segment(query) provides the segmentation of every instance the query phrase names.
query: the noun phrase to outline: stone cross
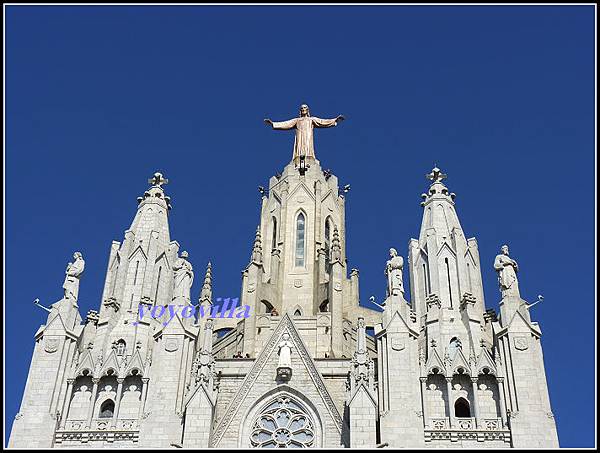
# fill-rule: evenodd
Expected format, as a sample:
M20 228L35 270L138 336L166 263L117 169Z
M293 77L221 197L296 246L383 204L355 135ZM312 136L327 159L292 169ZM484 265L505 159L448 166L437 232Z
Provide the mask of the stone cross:
M168 184L168 179L167 179L163 177L162 173L158 172L156 172L153 176L153 177L148 180L148 183L152 184L154 186L162 187L162 185L164 185Z
M448 177L447 176L446 174L442 173L440 169L436 167L434 167L431 172L425 176L434 183L436 182L440 182Z

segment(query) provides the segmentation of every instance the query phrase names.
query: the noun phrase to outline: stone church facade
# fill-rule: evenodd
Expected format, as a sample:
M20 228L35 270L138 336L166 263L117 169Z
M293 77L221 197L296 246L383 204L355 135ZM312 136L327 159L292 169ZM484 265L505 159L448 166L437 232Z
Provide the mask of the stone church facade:
M171 239L168 220L170 205L162 175L155 174L148 189L138 200L137 212L122 242L111 243L101 307L81 318L77 300L84 259L79 254L67 270L64 297L49 308L48 318L35 335L35 346L21 408L14 421L9 446L29 448L131 448L390 447L546 448L559 446L550 404L542 354L540 325L530 318L529 305L518 293L517 265L506 249L495 259L502 293L498 312L485 306L481 274L493 270L481 267L476 239L465 236L457 214L454 197L443 182L445 176L437 167L429 174L430 188L422 195L423 219L418 239L410 239L406 262L393 249L386 265L387 297L380 312L359 305L359 271L349 267L346 259L345 196L336 176L322 169L318 160L300 150L282 172L270 178L268 190L263 190L261 213L249 264L243 272L240 305L250 307L250 317L186 317L198 305L212 312L212 268L208 265L197 305L190 298L191 266L177 241ZM170 304L184 307L167 323L170 315L139 317L139 311ZM403 274L409 278L410 294L405 294Z

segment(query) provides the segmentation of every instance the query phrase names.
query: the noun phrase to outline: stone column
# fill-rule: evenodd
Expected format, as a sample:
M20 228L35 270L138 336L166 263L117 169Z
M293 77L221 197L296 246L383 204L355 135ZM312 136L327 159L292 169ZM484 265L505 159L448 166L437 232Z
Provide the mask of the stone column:
M506 408L504 396L505 395L504 388L504 378L502 377L497 377L498 384L499 402L503 428L507 426L507 422L506 418L507 416L506 412Z
M70 402L72 394L74 379L67 379L67 389L62 411L61 413L62 415L60 425L60 429L64 429L65 427L68 411L70 406Z
M118 385L117 390L115 401L115 408L111 424L112 427L116 427L121 400L124 378L117 378Z
M93 384L92 393L90 401L86 423L86 427L89 428L91 427L91 422L93 414L98 388L99 378L93 378L92 380Z
M452 400L452 386L451 382L452 380L452 376L448 377L446 377L447 387L447 397L448 401L449 417L449 428L452 428L454 424L454 414Z
M142 418L144 411L147 393L148 384L149 378L142 378L142 384L143 382L142 389L140 402L140 406L138 415L138 419Z
M426 394L426 388L427 390L426 383L427 379L426 377L422 377L420 378L421 386L421 394L422 408L423 420L425 429L429 429L429 423L427 407Z
M480 429L482 424L481 424L479 412L478 388L477 384L478 378L479 377L471 377L473 396L473 404L474 414L476 422L476 427Z

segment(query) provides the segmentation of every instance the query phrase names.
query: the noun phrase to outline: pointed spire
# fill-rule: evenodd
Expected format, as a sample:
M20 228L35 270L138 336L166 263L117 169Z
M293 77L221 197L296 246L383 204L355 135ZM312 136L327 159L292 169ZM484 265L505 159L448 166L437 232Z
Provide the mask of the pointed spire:
M258 264L262 264L262 241L260 229L260 226L257 226L255 238L253 246L252 255L252 262Z
M212 269L211 262L208 262L204 280L199 299L199 303L208 302L208 304L212 304Z
M336 262L341 262L342 257L341 252L341 244L338 229L336 226L334 229L331 247L331 262L332 264Z

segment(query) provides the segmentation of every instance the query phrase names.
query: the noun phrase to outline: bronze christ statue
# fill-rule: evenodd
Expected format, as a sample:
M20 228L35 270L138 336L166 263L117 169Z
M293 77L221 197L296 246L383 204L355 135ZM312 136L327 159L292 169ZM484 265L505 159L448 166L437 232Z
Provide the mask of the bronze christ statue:
M300 116L286 121L274 122L270 119L264 119L265 124L270 125L275 129L284 130L295 129L296 131L293 155L293 160L297 163L302 155L307 158L315 158L313 132L314 128L324 128L336 126L338 122L345 119L343 115L339 115L333 119L324 119L310 116L309 107L305 104L300 105Z

